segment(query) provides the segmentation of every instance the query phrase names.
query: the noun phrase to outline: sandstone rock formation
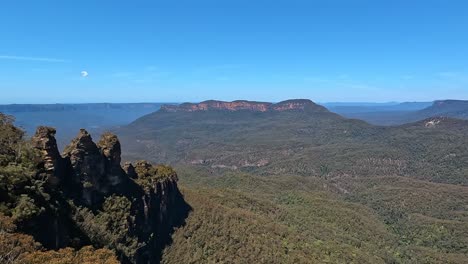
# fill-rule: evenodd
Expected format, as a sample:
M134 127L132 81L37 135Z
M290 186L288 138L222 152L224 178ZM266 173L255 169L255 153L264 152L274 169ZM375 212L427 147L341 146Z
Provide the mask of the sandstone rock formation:
M117 136L106 132L97 143L94 143L91 136L86 130L82 129L77 136L64 150L63 156L59 154L54 136L55 129L48 127L39 127L32 141L41 158L38 175L42 175L53 183L52 188L59 201L62 205L57 208L57 212L50 212L44 222L49 233L46 237L40 231L36 237L44 245L55 249L70 245L76 233L85 233L89 240L99 246L103 243L110 243L109 247L115 249L123 263L158 263L162 249L169 240L174 227L180 225L187 215L190 208L185 202L177 186L177 175L172 168L161 165L156 166L144 161L137 162L135 166L130 163L126 163L123 169L121 165L121 146ZM120 208L127 208L128 211L119 213L117 215L124 213L125 217L120 220L125 222L126 232L119 231L118 236L114 236L105 232L116 232L115 228L105 231L107 227L94 226L93 222L109 218L103 218L102 213L111 214ZM69 198L73 201L72 207L77 206L76 210L64 205ZM55 237L55 241L41 240L42 236L46 238ZM126 200L130 203L128 208L124 206ZM67 215L75 215L73 219L69 219ZM94 234L94 232L104 232L101 234Z
M161 107L161 111L170 112L184 112L207 111L212 110L235 111L239 111L243 110L259 112L277 111L300 110L328 111L323 107L318 105L307 99L294 99L292 100L283 101L275 104L266 102L259 102L239 100L238 101L228 102L211 100L198 103L184 103L180 105L164 105Z
M36 132L36 133L32 139L33 146L40 151L44 165L45 170L48 172L53 172L56 168L59 161L61 157L60 156L55 138L56 131L54 128L46 127L39 127Z

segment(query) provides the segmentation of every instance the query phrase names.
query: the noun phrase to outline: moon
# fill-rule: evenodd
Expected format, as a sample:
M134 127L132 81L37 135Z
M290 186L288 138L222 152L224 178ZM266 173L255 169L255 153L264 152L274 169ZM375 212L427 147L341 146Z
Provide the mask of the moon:
M81 76L83 77L87 77L89 75L87 71L81 71Z

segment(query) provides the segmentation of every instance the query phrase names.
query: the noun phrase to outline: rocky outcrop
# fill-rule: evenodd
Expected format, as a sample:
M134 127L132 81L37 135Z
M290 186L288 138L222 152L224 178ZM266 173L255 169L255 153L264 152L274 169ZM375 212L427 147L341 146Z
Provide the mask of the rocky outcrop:
M61 156L59 152L57 147L57 143L55 138L56 130L50 127L41 126L37 128L35 135L31 138L32 146L39 152L41 159L38 166L39 170L38 176L45 179L54 187L59 186L61 182L63 182L63 178L66 173L67 169L67 164Z
M257 112L280 111L299 110L328 111L323 107L318 105L307 99L296 99L279 102L275 104L266 102L258 102L241 100L230 102L218 101L212 100L199 103L184 103L180 105L163 105L160 111L165 112L187 112L208 111L212 110L231 111L252 111Z
M44 245L53 249L68 246L79 237L80 242L89 241L96 247L107 246L116 250L122 263L158 263L164 246L170 242L170 236L174 228L181 225L186 217L190 208L185 202L177 186L177 174L171 167L160 165L156 166L144 161L137 162L135 166L128 162L121 168L121 146L117 136L106 132L96 144L89 133L83 128L65 149L63 155L59 154L54 136L55 129L47 127L39 127L32 141L41 156L40 174L44 174L44 178L56 179L53 186L55 195L62 205L58 206L59 213L50 213L43 225L47 227L48 235L37 235L39 241ZM56 237L58 242L48 241L48 237ZM118 225L111 228L113 221L117 221ZM122 220L127 230L122 231ZM69 206L66 201L70 200L74 203ZM73 215L73 219L68 219L69 215ZM127 208L125 200L130 203Z
M166 244L170 243L172 230L170 226L179 226L182 224L181 220L186 218L189 208L181 198L182 197L177 186L177 174L169 167L161 165L154 166L145 161L140 161L136 163L134 168L137 176L135 181L145 190L141 198L143 215L136 224L140 229L142 240L147 241L147 245L141 248L138 253L137 263L153 263L149 260L160 259L160 254ZM158 174L158 178L153 176ZM176 208L172 205L178 205ZM160 237L154 237L155 234Z
M137 178L138 176L135 170L135 167L131 164L133 163L127 162L126 162L123 167L123 169L128 176L129 177L133 179Z
M98 147L93 141L91 135L85 130L82 128L77 136L65 149L63 156L70 162L71 168L69 179L72 183L73 188L72 193L79 202L91 207L102 202L104 195L109 192L108 187L109 183L105 181L108 171L106 171L105 158Z
M239 100L239 101L228 102L209 100L197 104L191 103L184 103L180 105L165 105L161 106L161 111L172 112L181 112L179 111L188 112L202 111L217 110L221 110L234 111L247 110L252 111L265 112L269 110L269 107L273 104L269 103L256 102Z
M120 165L121 161L121 145L116 135L109 133L104 133L98 143L98 147L101 153L104 158L105 171L106 171L105 177L103 181L107 190L111 189L125 181L125 177L127 176Z
M37 149L40 153L42 157L43 165L46 172L52 173L57 167L60 161L61 157L58 150L56 141L55 137L56 131L54 128L48 127L39 127L36 132L32 140L33 147Z

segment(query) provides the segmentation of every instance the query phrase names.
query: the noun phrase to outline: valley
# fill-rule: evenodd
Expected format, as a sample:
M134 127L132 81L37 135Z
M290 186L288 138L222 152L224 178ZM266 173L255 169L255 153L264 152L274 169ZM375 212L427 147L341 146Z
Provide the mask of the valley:
M0 264L468 264L468 1L328 1L292 0L102 1L42 1L3 1L0 10L0 252Z
M274 103L243 101L226 102L208 101L197 104L163 105L157 111L144 116L125 126L111 129L116 135L104 133L96 147L87 131L82 129L60 156L53 137L55 130L40 128L33 139L43 149L46 172L52 168L56 175L41 184L52 192L58 178L66 197L73 198L78 209L73 209L70 220L81 232L96 232L100 234L85 239L77 232L75 240L100 250L103 245L114 251L100 253L103 258L114 258L123 263L141 263L142 259L149 258L151 263L237 263L246 262L273 263L466 263L468 259L468 178L467 121L438 115L395 126L376 126L360 120L343 117L309 100L300 99ZM177 178L181 195L157 200L151 209L163 213L167 202L175 203L164 217L170 220L153 225L154 231L149 231L141 220L133 220L120 227L108 217L113 214L125 215L125 197L130 200L140 192L137 186L146 186L161 174ZM19 256L52 259L50 249L81 247L62 237L58 246L53 246L46 236L17 220L17 229L40 241L44 248L39 251L28 251ZM150 239L147 232L157 232L165 237L163 241L153 240L153 252L135 251L135 246L123 241ZM29 223L39 224L38 219L58 217L46 210L29 216ZM136 219L142 218L140 205L134 202L129 213ZM3 212L6 222L16 217L6 203ZM87 222L92 220L113 225L108 231ZM170 164L175 170L162 165L153 168L141 159L156 164ZM5 119L5 131L12 130L11 121ZM58 159L71 160L71 165L54 162ZM64 173L81 180L69 181ZM82 254L62 251L62 258L72 254ZM99 175L100 166L107 171ZM25 190L18 189L18 195L23 195ZM64 199L58 194L53 194L56 199ZM174 226L161 228L161 224Z
M277 112L273 105L257 107L264 104L255 102L249 107L243 103L237 108L221 102L175 107L160 110L116 131L128 147L124 157L133 159L144 153L144 157L172 164L178 171L181 181L182 191L194 209L187 220L187 225L174 232L174 243L163 252L167 263L190 262L214 262L238 255L231 263L262 259L267 263L464 263L467 259L468 196L467 179L467 121L445 117L434 117L402 125L390 127L373 126L359 120L344 118L328 111L310 101L293 101L297 107Z

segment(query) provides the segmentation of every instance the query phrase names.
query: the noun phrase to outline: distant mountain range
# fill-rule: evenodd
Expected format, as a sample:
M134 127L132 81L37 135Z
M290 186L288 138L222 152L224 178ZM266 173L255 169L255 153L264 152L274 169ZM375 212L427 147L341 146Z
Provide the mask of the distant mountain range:
M148 109L153 110L161 105L161 103L84 103L82 104L16 104L0 105L0 112L20 113L23 112L46 112L69 111L94 110L110 110L115 109L119 110L140 109Z
M443 116L464 119L468 119L468 101L458 100L439 100L441 101L436 101L429 107L416 112L415 116L425 117L438 116Z
M0 105L0 112L7 114L14 115L16 119L16 125L25 129L28 135L33 135L37 126L44 125L54 127L58 129L57 140L60 148L64 146L73 138L77 135L80 128L85 128L97 135L104 131L117 126L125 125L144 115L151 113L159 109L162 104L158 103L95 103L91 104L22 104Z
M179 104L175 103L102 103L80 104L22 104L0 105L0 112L16 116L16 124L26 130L27 134L32 135L38 125L45 125L56 127L59 132L56 138L61 148L76 135L80 128L86 128L94 134L98 134L106 130L126 125L143 116L157 111L162 105L165 112L185 111L202 110L213 110L223 106L225 110L256 110L260 112L306 106L310 108L310 104L303 104L306 100L285 101L277 103L245 101L241 100L227 103L220 101L209 100L198 104L190 103ZM315 111L327 111L324 107L333 112L348 118L359 119L375 125L399 125L425 119L430 117L443 116L464 119L468 119L468 101L454 100L441 100L431 103L427 102L383 103L327 103L320 105L314 104Z
M213 101L175 106L162 106L160 110L145 116L115 131L122 140L124 160L143 159L172 164L179 173L183 192L193 211L186 220L186 224L175 232L173 243L165 250L164 258L172 263L186 263L202 259L206 262L228 259L234 262L256 262L259 258L270 260L273 254L278 263L468 263L467 245L468 201L468 121L449 117L432 117L397 126L375 126L361 120L342 117L309 100L290 100L276 104L242 101L227 102ZM455 109L444 104L435 103L433 107Z
M342 115L357 113L382 112L407 111L415 111L423 109L432 105L432 102L407 102L399 103L392 102L388 103L324 103L323 105L329 109L330 111L338 113Z
M364 120L372 124L381 125L399 125L425 119L431 117L449 117L461 119L468 119L468 101L460 100L439 100L432 103L404 103L392 106L366 107L332 107L331 110L346 117Z
M129 125L116 130L127 149L126 157L132 159L144 158L154 161L175 164L196 164L215 168L224 168L271 174L323 174L329 177L340 177L344 175L367 175L371 173L375 175L394 174L445 182L468 183L466 176L467 170L451 167L461 163L468 165L468 159L458 146L468 143L468 121L446 118L431 118L408 125L392 127L384 127L374 126L360 120L345 118L331 112L309 100L288 100L277 104L242 101L227 102L215 101L208 101L197 104L182 104L178 106L162 106L159 111L140 118ZM447 162L446 157L451 155L457 163Z
M123 263L373 263L468 263L468 150L468 121L444 116L453 113L464 113L459 102L445 101L420 109L408 110L404 113L419 113L418 121L392 126L377 126L361 120L344 117L308 100L300 99L273 103L238 100L233 102L213 101L156 106L159 110L150 112L127 125L114 128L122 142L108 132L95 144L87 132L82 129L60 158L53 136L55 129L42 127L30 143L16 140L22 133L7 122L0 126L1 134L0 163L8 167L0 166L1 194L5 202L0 201L0 222L8 224L10 220L32 217L43 220L17 226L17 232L35 235L34 239L44 242L45 249L56 249L58 238L66 244L73 239L72 247L79 242L92 245L102 253L101 247L116 249L116 255L104 250L109 257L116 257ZM40 122L34 115L49 118L59 115L56 125L89 125L91 120L101 125L95 115L125 115L129 108L107 111L108 105L75 110L50 110L49 106L38 112L19 112L18 121ZM174 165L175 171L166 166L152 166L144 161L119 166L124 162L141 159ZM43 159L34 167L26 157L42 153ZM22 251L22 245L7 237L3 243ZM26 171L40 168L42 172L31 178ZM42 253L60 259L60 255L41 249ZM99 259L98 251L85 254L90 258ZM394 116L402 111L386 110L382 112ZM146 196L134 182L143 184ZM76 222L75 233L66 233ZM25 149L32 142L37 151ZM21 236L7 228L7 235ZM71 207L74 198L81 206ZM122 117L112 116L113 120L122 121ZM35 257L47 264L49 259ZM81 256L70 249L70 254ZM47 172L51 177L44 181ZM58 173L65 168L67 173Z
M231 102L218 101L214 100L205 101L200 103L185 103L178 105L164 105L161 107L161 111L170 112L188 112L221 110L222 111L246 111L263 112L276 111L299 110L305 110L317 112L327 112L328 110L324 107L313 103L309 100L305 99L297 99L293 100L288 100L277 103L259 102L243 100L239 100Z

